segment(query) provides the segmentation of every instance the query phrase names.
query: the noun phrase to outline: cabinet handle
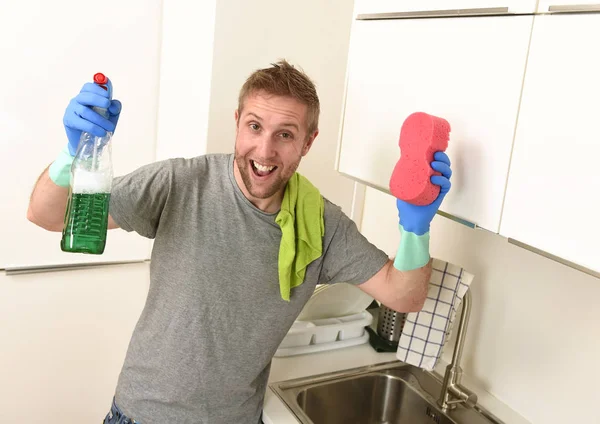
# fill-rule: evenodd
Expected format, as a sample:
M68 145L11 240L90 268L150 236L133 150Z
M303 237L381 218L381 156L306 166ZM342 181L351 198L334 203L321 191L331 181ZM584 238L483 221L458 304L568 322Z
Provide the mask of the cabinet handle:
M578 5L577 4L573 5L553 5L548 7L548 12L553 13L581 13L600 12L600 4L582 4Z
M408 12L375 13L373 14L359 14L356 18L356 20L371 20L394 19L421 18L444 17L457 17L489 15L506 15L510 14L508 7L491 7L489 8L455 9L445 10L412 11Z
M149 259L142 259L138 260L117 261L111 262L98 262L74 264L47 265L35 266L9 267L5 267L5 275L8 276L38 273L43 273L57 271L62 271L75 270L108 266L131 264L149 261Z

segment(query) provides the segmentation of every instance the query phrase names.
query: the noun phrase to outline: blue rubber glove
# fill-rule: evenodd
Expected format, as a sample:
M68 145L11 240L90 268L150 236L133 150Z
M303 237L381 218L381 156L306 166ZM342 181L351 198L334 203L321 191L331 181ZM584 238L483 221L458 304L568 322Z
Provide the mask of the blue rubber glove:
M68 150L71 156L75 156L80 139L83 130L99 137L104 137L108 132L114 133L120 114L122 106L118 100L112 100L112 84L109 78L107 85L108 91L93 83L86 83L82 88L79 94L71 100L64 114L63 121L68 140ZM107 110L106 116L102 116L101 112L92 108L98 108Z
M430 225L444 198L449 191L451 186L450 180L452 173L450 166L451 164L449 157L443 152L436 152L434 155L434 160L431 164L431 168L435 171L440 172L441 176L435 175L431 177L430 181L441 188L438 197L431 204L423 206L414 205L401 200L397 198L397 206L400 224L406 231L411 232L417 235L422 235L429 231Z
M431 167L434 171L441 172L441 176L435 175L431 177L431 183L440 186L440 192L437 198L429 205L419 206L397 199L397 207L399 214L399 227L401 235L401 239L394 263L394 267L401 271L406 271L419 268L429 263L429 232L430 224L438 210L445 196L451 188L450 178L452 174L450 159L444 152L436 152Z

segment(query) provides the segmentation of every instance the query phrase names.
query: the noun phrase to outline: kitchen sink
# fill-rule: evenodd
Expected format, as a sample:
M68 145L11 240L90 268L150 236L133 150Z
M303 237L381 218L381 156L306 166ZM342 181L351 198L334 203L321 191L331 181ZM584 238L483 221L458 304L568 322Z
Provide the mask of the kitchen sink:
M443 411L438 405L437 401L440 397L442 382L436 375L400 361L395 361L387 363L269 384L271 388L302 424L500 424L504 423L479 405L467 408L464 403Z

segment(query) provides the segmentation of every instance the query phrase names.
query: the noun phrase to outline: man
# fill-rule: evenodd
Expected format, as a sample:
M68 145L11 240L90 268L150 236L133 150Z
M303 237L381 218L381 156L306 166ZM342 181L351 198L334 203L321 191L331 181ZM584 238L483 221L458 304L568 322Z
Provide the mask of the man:
M424 302L431 268L428 250L429 225L450 185L450 165L446 155L438 152L431 167L444 175L432 177L432 182L442 187L440 196L432 205L420 207L398 201L402 241L395 262L365 239L340 208L323 198L315 187L295 172L302 157L309 152L318 134L319 100L314 86L307 76L284 61L252 74L241 89L236 115L235 155L215 154L188 159L173 159L153 163L114 180L110 203L109 228L121 228L154 239L151 266L151 281L146 304L133 333L110 412L104 422L173 423L259 423L272 356L318 284L342 282L354 284L395 311L419 311ZM50 231L61 231L69 183L60 177L71 161L82 129L100 137L115 130L121 108L119 101L109 99L111 93L87 83L66 109L64 121L70 146L41 176L31 196L28 219ZM109 120L91 111L93 107L109 108Z

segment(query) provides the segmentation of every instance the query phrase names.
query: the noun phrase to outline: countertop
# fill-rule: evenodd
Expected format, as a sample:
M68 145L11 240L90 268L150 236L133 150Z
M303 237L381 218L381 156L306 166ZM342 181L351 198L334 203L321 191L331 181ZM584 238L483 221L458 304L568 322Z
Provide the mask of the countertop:
M366 342L362 345L321 352L285 357L273 358L269 380L269 384L275 382L342 370L385 362L396 361L395 353L378 353ZM478 403L502 420L507 424L532 424L487 392L473 385L468 376L463 375L463 385L477 394L479 399ZM297 420L273 391L267 386L264 403L263 420L265 424L298 424ZM437 374L442 375L447 364L440 360L435 370Z

